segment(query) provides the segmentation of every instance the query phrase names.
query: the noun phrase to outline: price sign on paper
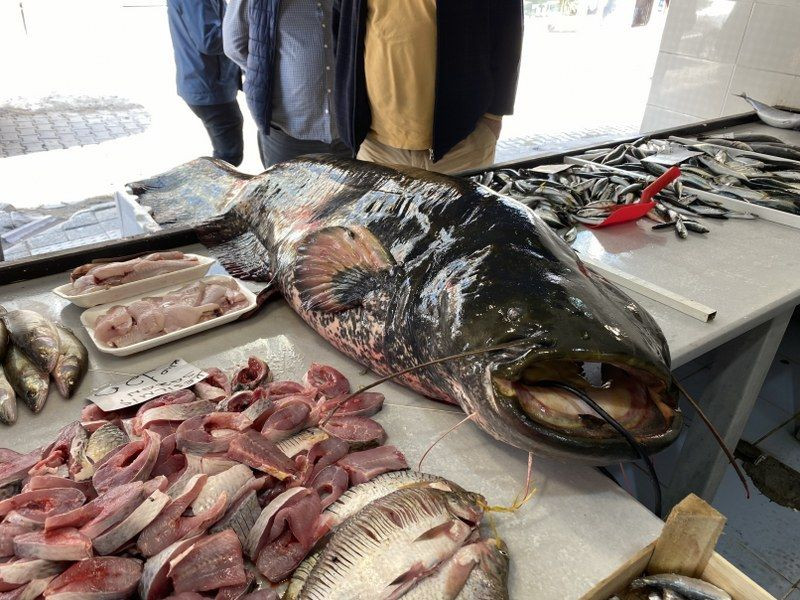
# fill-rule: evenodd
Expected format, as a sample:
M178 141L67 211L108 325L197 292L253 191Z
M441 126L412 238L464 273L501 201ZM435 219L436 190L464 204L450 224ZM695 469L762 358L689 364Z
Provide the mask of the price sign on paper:
M113 411L143 403L157 396L189 387L197 383L207 377L207 373L181 359L176 359L168 364L96 391L87 399L96 404L105 412Z

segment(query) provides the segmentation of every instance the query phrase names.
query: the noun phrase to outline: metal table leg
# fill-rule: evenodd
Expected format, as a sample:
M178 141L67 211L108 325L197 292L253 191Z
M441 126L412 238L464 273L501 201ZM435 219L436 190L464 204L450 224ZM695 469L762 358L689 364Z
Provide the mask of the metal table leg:
M793 309L777 315L769 321L754 328L720 347L711 368L710 380L698 402L731 449L735 447L744 429L793 311ZM694 493L711 503L729 462L699 417L695 417L677 461L672 479L664 494L664 508L665 514L689 493Z

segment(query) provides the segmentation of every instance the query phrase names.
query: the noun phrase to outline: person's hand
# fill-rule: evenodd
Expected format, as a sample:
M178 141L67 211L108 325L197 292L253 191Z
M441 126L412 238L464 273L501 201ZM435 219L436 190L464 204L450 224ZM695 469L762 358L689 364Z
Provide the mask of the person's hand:
M492 118L485 116L482 117L484 123L488 126L493 133L498 140L499 138L502 127L502 122L501 118Z

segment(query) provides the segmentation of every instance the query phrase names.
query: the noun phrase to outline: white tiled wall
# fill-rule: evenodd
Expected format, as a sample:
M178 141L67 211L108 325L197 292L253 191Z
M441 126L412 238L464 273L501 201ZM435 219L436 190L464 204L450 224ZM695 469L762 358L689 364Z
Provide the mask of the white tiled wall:
M733 94L744 92L764 102L800 108L800 0L671 0L642 126L644 132L749 111L749 105Z

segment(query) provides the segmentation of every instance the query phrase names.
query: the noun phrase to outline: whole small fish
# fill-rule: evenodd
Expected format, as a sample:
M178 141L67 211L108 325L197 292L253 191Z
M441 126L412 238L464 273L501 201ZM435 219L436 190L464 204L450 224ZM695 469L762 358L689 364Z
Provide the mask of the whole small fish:
M16 393L34 413L40 412L46 402L49 389L49 378L47 373L40 370L16 345L12 345L6 355L3 367L5 374Z
M451 557L473 532L480 522L483 512L484 499L477 494L462 491L450 492L428 488L411 488L399 490L367 506L339 527L323 549L298 598L305 600L327 600L390 597L400 597L420 579L444 561Z
M57 329L60 345L60 354L51 375L60 394L65 398L70 398L79 384L88 369L88 354L85 347L72 331L58 324Z
M800 114L775 108L769 105L749 97L746 93L742 93L733 95L742 98L754 108L759 119L771 126L786 129L795 129L800 128Z
M507 582L509 567L509 557L505 544L500 539L485 539L462 547L447 561L403 596L404 600L509 600Z
M5 375L2 365L0 363L0 423L9 424L13 424L17 418L17 405L16 396L13 388Z
M60 341L58 331L53 323L38 313L28 310L16 310L8 312L3 312L0 316L8 330L9 336L14 345L24 352L40 370L49 373L55 368L60 352Z
M668 589L684 597L688 600L732 600L730 595L723 590L707 582L698 579L676 574L661 574L639 578L631 583L631 589L654 588L664 590Z

